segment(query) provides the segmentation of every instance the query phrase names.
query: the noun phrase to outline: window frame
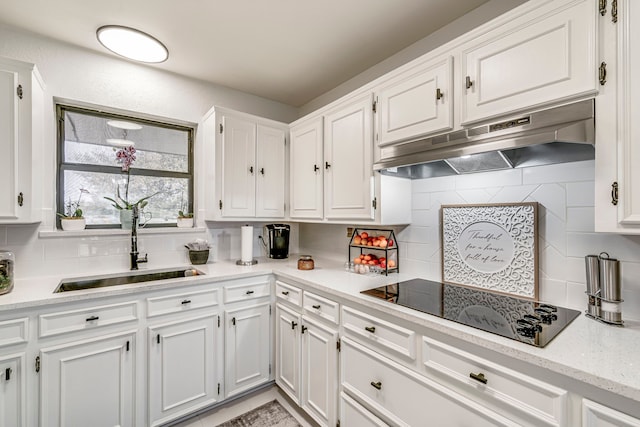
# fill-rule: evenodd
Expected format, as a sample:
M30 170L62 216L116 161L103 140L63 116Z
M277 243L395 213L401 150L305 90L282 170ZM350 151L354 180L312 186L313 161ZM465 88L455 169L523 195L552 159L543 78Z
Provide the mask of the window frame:
M63 191L64 187L64 177L65 171L75 171L111 174L121 176L123 172L120 166L93 165L80 163L65 162L65 111L73 112L116 120L133 121L174 130L186 131L188 135L188 151L187 172L166 171L150 169L131 168L130 174L142 176L188 179L188 195L187 212L193 212L194 202L194 143L195 127L151 119L143 117L98 109L83 107L57 102L56 105L57 149L56 176L56 212L64 212L65 195ZM87 224L86 229L120 229L120 224ZM177 222L160 224L149 223L145 228L177 228ZM56 229L61 230L61 217L56 214Z

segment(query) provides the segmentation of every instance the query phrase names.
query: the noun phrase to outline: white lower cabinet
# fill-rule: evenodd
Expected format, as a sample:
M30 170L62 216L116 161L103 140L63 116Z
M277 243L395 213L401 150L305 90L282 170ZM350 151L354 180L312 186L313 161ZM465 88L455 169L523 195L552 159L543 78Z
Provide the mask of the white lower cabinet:
M225 397L229 398L266 382L270 379L271 368L270 364L271 336L270 303L266 302L253 306L225 311Z
M219 380L216 366L221 354L218 343L218 314L209 314L202 316L149 327L148 332L148 382L149 422L151 426L156 426L205 406L215 403L219 398Z
M135 367L136 331L82 340L42 349L39 356L40 394L40 426L81 427L90 426L95 427L134 426L135 392Z
M587 399L582 399L582 427L640 427L640 419L632 417L623 413Z
M24 373L25 357L24 353L5 356L0 356L0 427L11 427L25 425L26 421L25 412L26 408L25 401L26 396L25 391L25 377Z
M338 389L338 332L337 328L338 318L333 323L331 313L338 312L336 303L305 291L302 300L298 299L292 308L280 302L276 306L276 383L314 419L320 426L335 426L337 421ZM286 285L287 294L278 294L278 298L290 302L289 295L294 286ZM285 289L280 281L278 289ZM302 306L306 307L302 315Z
M518 424L472 400L428 378L410 370L398 363L381 355L374 351L355 342L348 338L342 338L341 355L341 381L344 392L351 396L386 422L396 426L419 426L423 425L444 426L514 426Z

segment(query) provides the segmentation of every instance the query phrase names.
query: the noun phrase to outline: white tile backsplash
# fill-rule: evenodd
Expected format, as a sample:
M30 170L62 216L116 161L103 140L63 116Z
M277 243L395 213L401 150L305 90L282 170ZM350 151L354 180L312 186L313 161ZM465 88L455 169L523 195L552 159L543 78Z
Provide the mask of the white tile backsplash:
M594 161L570 163L454 177L439 177L412 181L413 203L413 223L398 233L401 271L434 280L441 280L439 211L442 204L474 203L507 203L533 201L539 202L539 293L541 300L581 310L586 309L584 256L605 251L612 257L620 259L624 302L623 307L623 318L640 320L640 282L635 278L640 277L640 236L627 236L594 232ZM301 241L306 242L308 235L316 236L321 235L323 241L337 241L329 226L306 224L301 229ZM317 254L336 252L334 247L318 245L313 247Z

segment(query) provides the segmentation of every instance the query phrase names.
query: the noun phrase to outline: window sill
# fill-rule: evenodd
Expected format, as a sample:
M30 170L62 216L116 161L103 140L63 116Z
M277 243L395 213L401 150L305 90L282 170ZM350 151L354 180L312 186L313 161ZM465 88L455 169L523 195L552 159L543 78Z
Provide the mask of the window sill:
M117 229L86 229L84 230L74 231L52 230L42 230L38 232L39 238L57 238L80 237L109 236L127 236L131 234L131 230ZM201 233L206 231L205 227L182 228L174 227L160 228L138 229L138 235L180 234L185 233Z

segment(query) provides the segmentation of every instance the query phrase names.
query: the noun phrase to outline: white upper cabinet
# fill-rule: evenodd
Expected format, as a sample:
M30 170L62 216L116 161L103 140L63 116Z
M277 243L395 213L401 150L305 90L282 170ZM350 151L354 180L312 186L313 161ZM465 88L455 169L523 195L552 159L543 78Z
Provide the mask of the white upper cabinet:
M613 23L612 8L608 8L606 16L601 18L601 43L602 61L607 64L606 81L601 87L600 95L596 99L597 122L596 131L595 215L595 231L616 232L626 234L640 234L640 170L638 166L640 159L640 124L637 120L640 116L640 83L637 79L637 75L640 70L640 53L635 43L640 37L640 29L637 25L640 14L640 3L635 1L618 1L617 11L617 22Z
M257 124L256 186L256 216L266 218L283 218L285 214L285 191L286 177L285 163L286 154L285 149L286 133L284 129Z
M324 114L324 193L325 197L324 210L325 219L373 219L374 214L373 205L373 195L372 118L373 99L370 92L351 99Z
M291 144L290 149L290 217L304 219L323 219L323 182L324 178L323 147L323 118L320 116L306 122L293 126L290 131Z
M255 186L256 160L256 126L254 122L225 114L222 118L221 137L221 146L222 204L222 215L232 217L255 217L255 199L256 195Z
M376 137L378 145L382 147L388 144L411 139L425 135L453 129L453 91L452 86L453 64L453 57L447 55L444 59L423 64L406 71L380 86L376 91L376 112L377 116Z
M0 58L0 153L0 181L4 187L0 194L0 224L23 223L32 223L40 221L41 213L41 183L38 177L43 168L42 151L44 103L44 86L34 65L8 59Z
M596 26L598 2L591 0L564 2L557 7L553 2L547 2L531 13L515 19L506 26L501 26L470 42L463 49L461 59L462 72L461 125L508 113L595 94L597 90L597 70L596 59L597 33Z
M207 220L261 218L268 219L285 217L286 180L286 146L287 125L242 113L221 109L216 107L205 116L202 125L203 139L205 146L205 168L206 196L205 207Z

